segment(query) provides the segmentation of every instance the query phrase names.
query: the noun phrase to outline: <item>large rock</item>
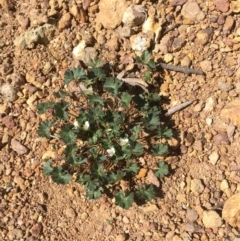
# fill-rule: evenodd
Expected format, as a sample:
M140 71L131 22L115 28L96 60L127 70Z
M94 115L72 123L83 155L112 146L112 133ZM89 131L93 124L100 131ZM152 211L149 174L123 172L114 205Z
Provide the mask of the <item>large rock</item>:
M100 10L96 17L96 22L101 23L105 29L115 29L121 23L123 15L128 6L125 0L100 0L99 4L99 8Z
M222 218L228 223L232 226L235 227L240 228L240 215L239 217L240 209L240 193L237 193L230 197L225 203L223 207L222 214Z
M220 114L221 116L225 118L229 118L234 125L238 126L239 129L240 127L240 99L235 99L237 100L234 100L225 105Z

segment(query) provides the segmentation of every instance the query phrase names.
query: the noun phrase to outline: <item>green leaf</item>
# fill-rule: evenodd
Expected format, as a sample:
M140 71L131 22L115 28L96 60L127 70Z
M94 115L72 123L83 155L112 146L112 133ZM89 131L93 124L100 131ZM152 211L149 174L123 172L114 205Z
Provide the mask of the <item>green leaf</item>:
M93 183L89 183L86 187L85 185L86 190L86 194L88 198L95 200L99 199L101 196L102 188L97 186Z
M73 144L75 142L76 138L76 134L75 134L72 126L70 125L66 125L64 126L63 126L59 134L59 135L64 142L66 143Z
M116 173L112 172L109 176L108 180L109 182L114 184L115 183L123 178L126 174L127 173L118 170Z
M163 162L159 162L158 164L158 168L154 173L156 177L161 178L169 173L169 168L167 163L166 165L166 163L162 161Z
M53 122L52 122L48 120L41 122L38 128L38 134L40 137L44 137L49 138L51 137L50 129L53 125Z
M93 68L99 68L103 66L105 64L102 60L98 59L93 59L95 60L90 60L88 63L89 66Z
M57 92L55 92L53 93L55 97L60 98L65 98L63 97L68 96L68 93L66 91L60 90Z
M147 185L146 187L140 186L136 192L137 197L142 200L145 201L145 200L149 201L153 199L155 195L153 185Z
M161 99L158 93L150 93L148 96L149 101L153 102L157 102L158 101Z
M150 109L146 116L142 118L142 121L145 127L149 130L153 130L157 129L160 124L159 115L160 112L159 111L156 107L154 107Z
M78 80L78 81L82 80L86 80L87 78L87 77L85 73L84 69L78 68L74 68L67 70L64 74L64 84L67 85L74 79Z
M147 82L149 82L151 79L151 73L152 72L148 71L144 74L143 80Z
M133 134L130 138L132 141L136 141L138 139L138 135L139 135L141 129L140 125L136 125L138 126L134 126L131 130L132 134Z
M53 181L60 184L67 184L70 180L70 176L68 172L63 170L61 166L57 166L59 167L54 167L53 170L50 175L51 175Z
M46 112L49 108L53 108L55 104L54 102L47 102L43 103L38 103L37 105L37 109L40 115L41 114L42 114Z
M102 80L106 78L106 75L102 68L98 67L94 67L88 70L88 77L89 79L93 79L93 83L95 83L95 80L99 79Z
M91 108L89 111L87 120L88 118L89 122L95 124L94 122L96 121L97 123L101 122L103 117L104 117L104 113L102 109L97 107L95 108Z
M162 136L167 139L171 139L173 135L172 130L170 128L166 127L162 128L157 131L157 135L162 137Z
M87 78L86 74L85 73L84 69L80 68L72 68L73 73L74 77L74 79L78 80L79 81L86 80Z
M125 209L129 209L129 208L132 204L134 202L134 198L133 193L126 193L126 195L123 191L119 191L119 192L115 194L116 204Z
M127 157L129 158L132 154L136 156L141 156L143 154L144 150L144 146L141 144L137 142L130 141L129 144L130 145L126 145L122 146L122 150Z
M87 159L85 158L83 158L79 156L77 156L77 151L79 151L79 148L74 144L68 144L64 152L68 163L75 165L78 165L83 164L87 162Z
M124 169L127 173L137 174L140 168L139 167L137 164L138 163L131 163L128 167Z
M65 70L64 77L64 84L67 85L74 79L74 74L72 70L70 69L66 71Z
M59 119L66 120L68 117L68 113L66 111L67 107L68 109L69 104L66 102L62 100L60 102L56 103L54 107L55 111L55 116Z
M132 98L127 92L123 92L121 95L121 105L124 107L128 107L130 103Z
M115 78L107 78L103 86L107 91L109 91L113 97L116 97L118 93L119 88L122 86L123 82Z
M99 181L104 182L107 180L107 175L103 170L103 164L100 164L93 166L91 170L91 172L92 176L98 179Z
M51 159L50 161L49 159L48 161L44 163L43 168L43 174L46 176L50 176L53 170L52 163Z
M79 174L78 174L76 182L81 184L84 185L90 182L91 182L91 178L90 175L86 174L81 174L83 173Z
M137 142L132 150L132 153L137 156L141 156L143 154L144 150L144 146L141 144Z
M156 63L152 60L150 60L147 64L147 66L151 69L155 69L156 67Z
M167 154L168 152L168 145L164 145L164 144L159 143L155 145L154 145L152 149L152 155L155 156L162 156Z
M99 140L102 136L102 130L97 130L93 135L92 137L88 139L88 143L89 145L93 145L97 144Z
M93 95L89 97L89 104L91 105L95 103L99 104L103 106L104 104L104 99L103 101L99 95Z

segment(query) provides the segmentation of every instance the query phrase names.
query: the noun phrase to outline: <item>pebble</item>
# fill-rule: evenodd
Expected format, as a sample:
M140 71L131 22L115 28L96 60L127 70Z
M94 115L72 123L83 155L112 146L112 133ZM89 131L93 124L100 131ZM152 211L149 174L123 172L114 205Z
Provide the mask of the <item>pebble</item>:
M213 111L217 104L217 101L215 97L209 97L206 101L205 107L204 110L205 112L209 112Z
M186 19L192 20L195 21L202 21L205 17L205 15L203 11L202 12L197 2L193 0L192 1L188 1L184 4L182 8L181 15Z
M226 127L226 131L229 139L230 138L233 137L234 133L235 133L236 127L235 125L229 125Z
M125 235L121 234L120 234L116 236L115 239L117 241L125 241L126 239Z
M205 61L201 61L200 64L201 69L205 72L209 72L212 71L212 65L211 61L207 60L203 60Z
M198 214L194 209L187 209L186 218L191 222L193 222L197 220L199 215Z
M230 143L229 138L228 140L228 136L226 132L221 132L219 133L213 137L213 140L216 145L229 145Z
M20 155L22 155L26 153L27 153L28 149L18 141L17 140L13 138L11 141L11 148L15 151Z
M205 120L207 125L210 126L212 125L213 119L209 117L207 117L206 120Z
M123 218L123 222L127 224L129 223L129 219L125 216Z
M223 29L223 33L225 34L229 34L234 24L234 19L233 17L229 15L228 17L227 15L227 17L224 24Z
M212 165L216 165L217 161L219 160L219 156L218 152L212 152L209 156L209 161Z
M215 0L214 2L216 9L217 10L218 10L222 12L227 12L229 9L229 1L227 0Z
M63 14L58 23L58 27L61 31L62 30L70 26L72 17L70 13L68 12L67 12Z
M114 29L118 26L119 26L122 20L123 15L126 10L128 6L126 0L117 0L113 1L105 0L100 0L98 4L99 6L99 11L96 15L96 23L101 23L105 29Z
M222 181L220 185L220 190L224 192L225 190L229 188L229 185L227 180L225 179L223 180Z
M75 210L72 208L68 207L65 209L65 213L68 218L75 218L77 216Z
M218 213L215 211L204 211L203 214L202 218L203 224L206 228L217 228L221 226L222 224L222 220Z
M218 88L222 91L227 92L231 90L232 88L233 90L233 85L227 82L221 81L219 81L218 84Z
M211 28L206 28L208 29L201 30L197 33L196 37L196 41L195 43L197 44L204 45L208 43L211 39L213 34L213 29Z
M174 38L172 45L172 51L175 52L180 50L184 45L186 41L184 40L186 39L178 38Z
M199 179L192 179L191 182L190 188L193 193L199 195L197 194L201 194L203 192L204 188L204 187L201 180Z
M126 10L123 15L122 22L125 24L123 25L127 25L131 27L134 27L142 25L146 18L146 9L144 9L141 5L137 5L131 4Z

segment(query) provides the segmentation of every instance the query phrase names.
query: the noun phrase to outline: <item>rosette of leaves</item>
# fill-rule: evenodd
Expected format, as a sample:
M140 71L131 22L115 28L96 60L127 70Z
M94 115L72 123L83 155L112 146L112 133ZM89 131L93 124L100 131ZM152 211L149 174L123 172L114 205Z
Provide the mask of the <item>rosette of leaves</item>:
M80 68L73 68L66 71L64 75L64 84L67 85L74 80L85 85L86 88L91 87L93 91L89 94L83 92L82 95L86 102L86 109L80 111L74 122L71 123L71 119L69 113L71 106L65 99L68 95L64 90L54 94L60 101L52 102L39 103L37 107L40 114L44 114L47 110L52 109L53 116L51 120L46 120L39 124L38 135L49 139L54 138L60 139L65 143L66 147L64 152L65 156L65 163L61 165L53 164L53 160L49 160L44 164L43 169L44 174L52 177L52 180L61 184L65 184L70 181L70 177L74 174L76 181L85 187L87 196L92 199L98 199L103 193L111 191L116 200L116 204L124 208L129 208L135 200L148 201L152 199L155 195L153 185L143 185L136 182L135 177L141 167L138 158L147 152L155 156L165 156L168 152L168 146L161 143L162 138L169 139L172 137L172 131L161 120L161 104L159 95L155 93L146 93L141 88L135 87L130 87L125 83L118 79L110 75L105 71L104 64L98 60L90 62L88 70ZM154 171L156 177L161 178L168 173L168 165L162 161L156 167ZM143 56L137 60L148 66L148 70L156 67L150 58L148 53L143 53ZM130 180L133 184L128 193L121 190L119 184L121 180ZM56 125L60 129L57 133L53 133ZM79 145L77 141L79 138L82 142L83 146Z

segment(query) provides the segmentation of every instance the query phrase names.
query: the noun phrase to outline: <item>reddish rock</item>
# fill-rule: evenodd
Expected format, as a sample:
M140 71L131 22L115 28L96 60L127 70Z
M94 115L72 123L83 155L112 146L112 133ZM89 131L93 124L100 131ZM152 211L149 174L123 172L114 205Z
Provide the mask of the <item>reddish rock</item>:
M229 0L215 0L216 11L217 10L218 10L222 12L227 12L229 9Z

